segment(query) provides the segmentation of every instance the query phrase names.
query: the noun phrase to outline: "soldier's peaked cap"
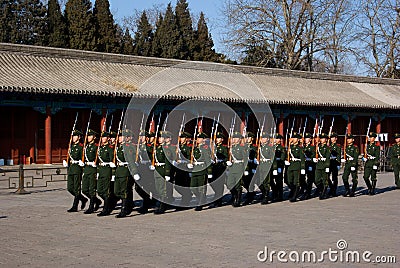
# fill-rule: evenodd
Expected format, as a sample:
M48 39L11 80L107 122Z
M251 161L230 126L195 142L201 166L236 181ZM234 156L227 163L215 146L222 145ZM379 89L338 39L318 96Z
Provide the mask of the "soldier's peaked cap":
M199 133L197 135L198 138L208 138L207 134L206 134L203 132Z
M345 136L349 139L354 139L354 135L350 133L349 133Z
M400 133L395 133L394 136L394 138L397 138L395 139L400 138Z
M235 132L232 134L232 138L243 138L242 134L239 132Z
M81 136L84 134L79 130L74 130L73 132L73 136Z
M370 132L369 135L369 137L373 137L376 138L377 136L378 135L374 132Z
M91 129L89 129L87 135L90 136L97 136L98 134L98 133Z

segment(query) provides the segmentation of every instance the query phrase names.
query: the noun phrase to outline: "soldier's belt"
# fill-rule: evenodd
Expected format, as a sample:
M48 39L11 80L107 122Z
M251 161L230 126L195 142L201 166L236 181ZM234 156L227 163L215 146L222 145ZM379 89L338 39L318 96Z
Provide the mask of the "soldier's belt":
M235 161L231 161L234 163L244 163L244 160L233 160Z
M79 162L79 160L70 160L70 163L73 164L78 164Z
M167 163L155 163L156 166L163 166Z
M194 165L201 165L205 164L205 162L194 162Z
M291 158L291 161L298 162L296 161L301 161L301 159L299 158Z
M128 166L129 163L127 162L117 162L119 163L116 165L121 166L123 167Z
M99 165L105 167L106 166L110 166L110 163L108 162L102 162L104 163L100 163Z
M266 162L271 161L271 159L260 159L260 162Z
M143 161L140 161L140 164L148 164L152 162L148 160L147 160Z
M219 163L224 162L224 160L222 159L217 159L216 162Z
M95 162L85 162L85 165L90 166L96 165L95 164Z

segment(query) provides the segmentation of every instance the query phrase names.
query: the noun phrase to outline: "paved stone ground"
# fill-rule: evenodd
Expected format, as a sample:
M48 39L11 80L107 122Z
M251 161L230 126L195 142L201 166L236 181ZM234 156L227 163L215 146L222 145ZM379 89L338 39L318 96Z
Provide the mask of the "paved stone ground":
M1 233L0 260L0 267L102 267L248 267L287 266L306 267L333 266L346 267L350 264L329 262L327 256L324 263L279 263L275 254L273 264L269 260L262 262L257 261L257 254L267 246L269 251L308 251L312 250L319 254L325 250L337 250L336 242L340 239L345 239L349 247L342 252L357 250L361 253L369 249L373 254L371 259L378 255L395 255L399 264L400 253L399 197L400 191L393 188L393 174L379 174L378 188L380 192L374 196L360 195L365 187L363 181L359 185L358 196L354 198L339 197L321 201L316 199L293 203L287 201L262 206L258 203L236 209L229 206L196 212L192 209L178 212L172 211L163 215L140 215L134 212L127 218L117 219L113 216L100 218L95 215L86 215L81 211L77 213L66 213L73 199L65 189L65 182L54 183L48 188L27 189L33 193L26 195L16 195L7 190L0 191L0 229ZM373 264L378 267L398 267L398 264ZM350 266L367 266L363 263Z

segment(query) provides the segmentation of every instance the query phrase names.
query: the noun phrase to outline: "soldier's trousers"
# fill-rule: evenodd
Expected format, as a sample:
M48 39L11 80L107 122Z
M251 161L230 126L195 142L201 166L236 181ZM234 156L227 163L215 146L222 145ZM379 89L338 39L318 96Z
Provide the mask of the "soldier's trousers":
M330 178L331 178L330 181L334 187L338 185L338 173L340 168L341 167L335 164L331 164L330 167L329 179Z
M229 190L231 190L233 189L237 191L241 190L242 186L242 180L241 182L242 174L243 173L233 173L229 171L227 177L227 182L226 184Z
M352 177L352 182L354 183L358 183L357 168L358 167L355 167L355 171L351 171L351 169L350 165L345 165L344 170L344 172L342 176L342 179L345 184L348 184L350 174Z
M97 168L96 168L89 166L85 166L83 173L82 182L82 193L88 197L94 197L96 196L97 178Z
M315 184L318 185L316 186L321 185L325 187L329 185L328 179L329 181L328 175L330 174L326 173L325 168L322 169L318 168L317 168L315 172Z
M373 169L373 167L371 166L365 166L364 169L364 177L363 175L364 180L369 180L370 177L371 179L371 181L377 181L377 169Z
M282 199L283 197L283 175L282 173L278 173L278 175L272 175L270 183L273 194L274 199L279 198L277 199Z
M97 183L97 191L99 196L104 200L110 197L111 191L110 186L111 188L111 182L112 170L110 167L104 166L106 167L98 167L98 171L99 175Z
M156 169L154 172L154 178L155 186L155 190L160 202L166 202L167 196L167 183L168 183L165 178L165 166L158 166L160 167L156 167Z
M315 166L313 165L306 165L306 172L307 180L306 178L307 190L307 194L309 194L310 196L312 189L313 185L315 182Z
M247 191L248 192L253 192L254 190L254 185L250 185L254 174L253 174L250 169L249 171L249 175L245 176L242 177L243 185L243 186Z
M224 184L226 183L226 179L225 168L223 165L215 164L212 169L213 178L208 181L213 190L215 194L216 195L214 196L219 198L223 196L224 188Z
M296 187L300 186L300 170L295 170L297 169L292 170L290 168L287 172L288 179L288 183L289 187Z
M126 174L122 174L117 170L116 173L115 181L114 186L114 194L117 198L124 199L128 199L133 198L129 195L131 195L133 184L133 177L129 174L129 170L128 172L121 172ZM116 169L122 168L121 169L125 168L126 167L119 167Z
M269 192L271 185L270 187L271 172L266 173L264 172L260 174L261 178L260 188L261 192Z
M68 192L72 194L73 196L77 196L81 194L81 187L82 173L82 169L77 164L73 164L69 167L68 171L67 182L67 188Z
M398 187L400 187L400 175L399 177L400 169L400 164L395 164L393 165L393 169L395 180L395 185Z
M192 175L190 186L191 190L196 197L198 203L202 203L205 201L206 189L206 176L208 175L203 173L205 172L201 172L197 173L195 171Z
M182 196L182 202L185 204L189 204L190 200L191 202L192 193L190 189L190 185L191 179L188 172L177 168L175 174L175 188L178 193Z

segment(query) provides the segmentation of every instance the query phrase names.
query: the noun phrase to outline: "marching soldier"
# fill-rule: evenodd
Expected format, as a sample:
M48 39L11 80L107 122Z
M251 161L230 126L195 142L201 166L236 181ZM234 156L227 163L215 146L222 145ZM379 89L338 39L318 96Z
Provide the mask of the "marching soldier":
M256 154L257 150L256 146L253 143L255 136L252 132L247 132L247 134L245 138L245 146L246 146L249 153L248 157L248 161L246 170L248 170L248 175L244 175L242 179L243 181L243 185L247 192L245 198L245 202L244 200L243 205L247 205L252 203L254 199L255 195L254 189L254 185L250 185L255 172L256 172L257 166Z
M272 167L272 175L271 186L273 193L273 201L275 202L282 201L283 199L283 185L284 167L286 152L285 148L281 144L283 137L281 134L277 133L274 138L274 146L275 154Z
M316 148L312 143L312 134L308 133L305 133L304 138L304 147L303 149L305 157L305 168L307 180L306 181L306 187L304 199L308 199L311 198L311 194L313 185L315 182L315 173L316 165L314 161L312 160L315 158L316 154Z
M115 210L116 204L117 206L118 199L114 193L115 179L115 173L116 169L115 164L114 162L114 167L112 167L112 173L110 185L110 198L109 203L113 211L114 208ZM109 144L113 151L114 153L116 145L117 141L116 142L117 134L115 131L110 131L109 134Z
M202 132L197 135L193 150L193 163L188 163L188 168L193 170L192 174L190 187L197 199L198 204L195 209L197 211L202 211L202 205L206 200L206 192L207 178L212 179L211 153L210 148L205 143L205 139L209 137L206 134Z
M338 173L340 169L341 165L341 154L342 150L341 146L337 144L337 137L338 137L337 133L332 132L330 138L330 144L329 148L331 153L330 158L329 177L332 176L330 181L331 183L330 187L329 196L336 197L337 195L338 177Z
M175 174L175 185L181 187L176 187L177 191L181 194L182 198L181 203L182 206L179 207L178 210L189 204L191 200L192 196L190 189L190 178L189 173L186 169L188 163L189 163L192 147L189 141L190 137L191 139L191 134L187 132L182 132L179 138L180 139L179 144L179 149L177 153L177 166Z
M230 160L227 161L228 170L227 183L228 188L229 188L234 199L233 203L233 207L240 207L240 202L242 191L242 178L243 174L248 176L248 170L246 170L247 164L248 154L247 147L240 144L240 140L242 139L242 135L238 132L233 132L231 140L231 146L230 150L229 155Z
M156 149L153 153L154 158L154 166L149 167L154 171L155 188L160 198L158 208L154 212L154 214L162 214L166 212L167 206L166 202L167 200L167 189L166 185L171 179L170 175L171 173L171 163L167 160L172 158L172 155L166 155L171 152L168 150L164 150L163 146L164 146L166 134L160 131L158 138Z
M98 182L97 186L98 190L98 194L103 201L103 210L96 216L105 216L110 215L114 207L112 203L111 189L112 169L116 166L113 162L114 151L109 142L110 134L107 132L102 132L100 138L100 142L98 150L98 163L97 167L98 177Z
M290 202L296 202L300 188L300 175L305 173L305 161L304 154L302 149L299 145L299 139L301 139L301 135L295 132L289 142L288 149L288 157L284 164L287 166L288 174L287 173L288 178L288 185L290 189L290 195L289 193Z
M85 165L83 170L82 187L82 193L90 198L90 202L89 207L84 213L86 214L90 214L98 210L98 209L101 204L101 200L97 198L96 194L97 182L97 173L96 160L97 146L95 143L95 138L97 134L94 130L89 129L87 135L87 143L84 149L84 155Z
M82 135L82 132L78 130L74 130L72 134L72 141L68 155L69 155L69 166L65 160L64 159L63 163L66 168L68 166L67 188L69 193L71 193L74 197L73 206L66 212L78 212L78 207L79 201L81 201L81 209L84 209L88 199L84 197L81 193L82 168L84 164L81 159L82 157L83 145L79 142Z
M269 199L270 184L271 174L272 158L274 153L273 150L273 146L270 145L269 140L269 135L265 132L260 133L260 147L258 152L258 156L260 180L261 183L259 188L262 194L261 204L264 205L268 203Z
M151 139L154 139L155 133L149 133L145 131L140 131L137 148L137 157L136 161L138 164L138 171L140 176L135 178L135 190L142 199L143 200L142 205L137 211L141 214L146 214L151 206L152 204L152 200L149 194L154 192L154 176L153 171L149 170L149 166L151 163L150 157L152 154L153 149L153 145Z
M172 133L169 131L163 131L164 137L165 137L165 141L163 146L164 150L165 150L169 151L165 154L168 156L167 161L171 162L170 163L171 169L170 178L171 178L170 182L166 186L167 200L170 204L174 202L173 191L173 185L175 182L176 173L176 169L174 165L174 164L178 163L175 161L177 160L176 155L176 145L171 145Z
M400 189L400 178L399 174L400 170L400 133L396 133L394 136L395 140L395 144L391 146L390 150L390 154L391 164L392 165L395 179L395 184L397 189Z
M323 199L327 198L327 191L329 183L329 175L330 159L331 153L327 144L327 140L328 136L324 133L319 134L319 143L316 149L317 151L316 153L318 157L313 160L316 162L315 181L316 185L319 190L320 194L319 199Z
M377 181L377 176L376 176L380 160L380 148L379 146L375 144L375 139L377 136L377 134L373 132L370 132L368 138L369 143L366 149L366 154L363 158L363 161L366 161L364 167L364 180L367 186L369 195L374 195ZM371 176L371 180L369 179Z
M227 146L223 144L224 139L225 137L223 133L217 131L216 136L214 152L214 156L215 162L212 167L212 179L209 179L209 182L215 193L215 196L219 196L219 198L215 200L211 206L213 208L217 207L222 205L222 199L224 187L224 184L226 180L225 175L226 166L226 162L228 158L228 150Z
M342 176L343 181L345 188L345 192L342 196L347 196L354 197L356 189L357 189L358 182L358 178L357 174L358 164L359 150L357 146L353 144L354 140L354 136L353 135L349 133L346 137L347 137L347 145L345 149L344 147L345 152L344 157L345 155L345 159L342 159L342 162L345 162L344 172ZM352 184L352 189L350 192L350 187L348 179L351 174L352 177L353 186Z
M141 179L138 173L137 167L135 163L130 164L126 160L125 155L129 156L133 156L136 151L136 146L129 143L127 138L132 136L132 132L130 130L124 129L118 137L118 141L115 159L116 159L115 183L114 188L114 193L116 197L122 199L122 204L120 213L115 217L120 218L125 217L130 214L132 210L132 206L129 202L129 193L132 192L133 182L133 177L135 177L135 180Z

